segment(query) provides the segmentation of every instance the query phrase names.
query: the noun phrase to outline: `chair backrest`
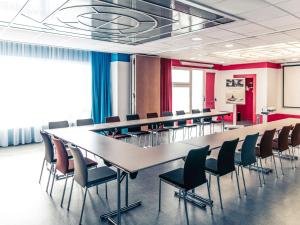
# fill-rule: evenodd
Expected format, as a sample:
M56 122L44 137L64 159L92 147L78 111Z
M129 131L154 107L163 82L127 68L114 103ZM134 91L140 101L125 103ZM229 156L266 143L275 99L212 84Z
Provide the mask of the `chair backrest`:
M107 117L105 118L105 122L108 123L120 122L120 120L119 116L110 116L112 117ZM119 129L115 128L117 129L114 129L108 130L108 134L111 135L114 133L114 134L118 134L120 133Z
M242 145L241 152L241 162L243 166L251 165L252 164L256 162L256 154L255 149L256 151L256 146L257 140L259 136L259 133L255 133L257 134L247 135Z
M127 122L128 121L135 120L139 120L140 118L138 114L134 114L130 115L126 115ZM134 127L129 127L128 130L130 132L137 132L141 131L141 126L132 126Z
M192 114L196 114L201 113L199 109L192 109ZM201 119L199 118L195 118L194 120L193 118L193 123L197 123L201 122Z
M163 125L166 127L170 127L174 126L174 122L170 121L168 122L163 122ZM165 117L173 116L173 113L171 112L165 111L167 112L162 112L162 115L160 116Z
M209 146L207 146L202 148L190 150L185 161L184 168L184 182L185 186L189 189L193 189L202 184L206 182L205 165L206 158L208 154L209 148Z
M284 126L280 131L278 137L278 150L280 151L284 151L288 149L289 147L289 143L288 141L290 132L292 128L292 126Z
M295 147L299 145L300 145L300 123L297 123L294 127L291 134L291 143L293 147Z
M223 142L223 143L219 152L218 156L217 165L220 175L224 175L231 172L235 170L235 166L234 161L235 151L239 140L238 138L233 140Z
M56 153L56 159L57 157L56 165L56 169L60 171L61 173L66 174L68 171L69 165L69 161L67 151L64 144L61 140L56 138L52 138L52 141L55 147Z
M180 111L176 111L176 115L185 115L185 114L184 110L178 110ZM186 125L186 120L178 120L178 125Z
M64 120L66 121L58 121L50 122L48 123L49 129L53 129L64 128L69 127L69 125L68 121Z
M72 146L70 146L70 148L74 161L74 179L77 183L83 187L84 187L87 185L88 177L88 171L87 166L81 151L77 148Z
M273 155L273 140L276 130L277 129L272 129L274 130L266 130L263 135L260 141L259 150L260 148L260 156L263 158L265 158Z
M158 118L158 113L154 112L152 113L147 113L147 118ZM154 129L158 128L158 124L156 123L152 124L150 124L148 125L148 129Z
M79 126L93 125L94 123L93 119L91 118L87 118L89 119L79 119L76 121L76 125Z
M205 122L212 122L212 117L207 117L202 120ZM203 108L203 113L211 112L211 109L209 108Z
M43 139L43 140L45 147L45 157L44 157L47 162L50 163L54 162L54 153L53 144L52 144L50 136L48 134L41 130L40 133Z

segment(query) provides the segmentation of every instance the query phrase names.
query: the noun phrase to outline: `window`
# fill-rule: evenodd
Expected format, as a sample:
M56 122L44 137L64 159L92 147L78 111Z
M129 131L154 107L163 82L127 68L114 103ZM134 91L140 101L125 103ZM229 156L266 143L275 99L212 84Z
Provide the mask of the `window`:
M183 110L187 113L191 113L192 109L203 109L203 71L194 69L172 68L172 85L173 83L172 92L172 97L173 111L175 112L178 110Z
M20 56L0 56L0 101L1 107L0 128L20 128L24 127L46 125L49 121L62 120L75 120L78 118L89 118L91 115L91 67L89 61L61 60Z

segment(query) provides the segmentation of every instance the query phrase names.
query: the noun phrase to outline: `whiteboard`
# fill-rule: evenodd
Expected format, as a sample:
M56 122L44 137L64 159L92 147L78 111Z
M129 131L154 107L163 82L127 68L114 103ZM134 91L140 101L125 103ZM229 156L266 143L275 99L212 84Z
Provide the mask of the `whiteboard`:
M296 65L298 66L284 66L283 69L283 107L287 107L300 108L300 65ZM275 91L274 94L276 94Z

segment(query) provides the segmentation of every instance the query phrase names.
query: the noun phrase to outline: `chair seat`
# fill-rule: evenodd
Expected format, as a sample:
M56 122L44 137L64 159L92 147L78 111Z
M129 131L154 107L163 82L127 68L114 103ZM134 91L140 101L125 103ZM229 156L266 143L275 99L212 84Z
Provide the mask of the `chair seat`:
M106 135L109 137L116 139L121 139L130 138L131 136L127 134L117 134L113 135Z
M98 164L97 162L88 158L84 158L85 161L88 168L89 166L89 168L92 167L97 166ZM74 160L69 160L69 166L67 174L68 173L74 172Z
M128 132L128 135L133 136L139 136L151 134L150 133L149 131L137 131L135 132Z
M172 130L182 129L185 127L183 126L164 126L165 129Z
M187 124L183 126L187 128L195 127L198 125L196 124Z
M182 168L178 168L180 169L177 169L167 172L163 174L159 175L159 178L166 181L167 182L172 184L183 189L185 189L184 180L184 169Z
M88 171L88 176L87 187L89 187L104 183L105 183L112 180L117 179L117 173L113 170L105 166L97 168L89 170Z
M215 174L219 174L217 163L217 160L213 158L208 158L210 159L207 159L205 164L206 170L210 172Z
M152 129L148 131L154 133L159 133L168 131L170 129L164 128L158 128L156 129Z

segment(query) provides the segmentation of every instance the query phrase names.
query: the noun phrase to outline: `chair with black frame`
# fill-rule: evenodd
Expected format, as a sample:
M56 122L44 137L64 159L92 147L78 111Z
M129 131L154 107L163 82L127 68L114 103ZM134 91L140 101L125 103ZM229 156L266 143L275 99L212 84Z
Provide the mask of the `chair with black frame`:
M58 171L59 172L65 177L65 182L61 200L61 206L62 208L63 204L67 182L69 177L73 176L74 172L74 160L68 158L67 152L64 142L57 138L52 137L52 141L54 144L56 150L57 160L54 171L54 175L53 178L50 192L50 196L52 196L52 193L55 180L55 177ZM84 160L88 168L95 167L97 167L98 163L97 162L85 157ZM97 192L98 194L98 190L97 188Z
M85 203L87 192L89 188L103 184L107 184L109 182L117 179L117 173L113 170L105 166L96 168L94 169L88 169L86 162L81 152L77 147L71 146L70 147L74 160L74 175L72 181L71 187L68 204L67 210L69 210L71 201L74 182L74 181L85 190L84 193L83 201L80 218L79 223L79 225L81 224Z
M151 133L148 131L143 131L141 128L141 126L131 126L133 127L128 127L128 135L129 135L133 137L138 138L138 146L140 146L141 138L143 135L144 137L144 146L142 147L146 147L146 137ZM126 115L127 122L128 121L137 120L141 119L140 118L138 114L134 114L130 115Z
M289 146L289 136L291 129L292 131L292 126L284 126L280 131L278 135L278 138L273 139L273 150L277 153L280 160L281 170L283 175L284 175L282 163L282 152L287 151L289 151L291 166L293 168L294 168L293 163L293 161L291 153Z
M76 126L81 126L94 125L94 122L92 118L87 118L89 119L80 119L76 120Z
M211 181L211 175L216 176L217 180L219 196L221 207L223 210L223 206L222 199L220 185L220 177L221 177L232 172L235 172L238 190L239 196L241 198L239 183L238 176L235 166L234 160L235 152L239 139L235 139L230 141L225 141L222 145L218 155L218 159L210 158L206 160L206 172L209 173L209 187L210 189Z
M59 121L49 122L48 125L49 129L52 129L65 128L69 127L69 124L67 120L63 121Z
M152 146L154 142L153 138L155 134L156 137L156 144L157 146L160 141L160 134L162 134L164 132L170 131L169 130L163 127L161 123L154 123L156 124L152 124L148 125L148 130L151 134L152 135L148 137L152 137ZM147 113L147 118L158 118L158 113L154 112L155 113Z
M293 156L294 159L296 159L295 156L295 148L298 148L299 151L300 139L300 123L297 123L294 127L291 133L291 135L289 139L289 144L292 148ZM296 164L295 162L295 167L297 167Z
M265 184L265 180L263 170L262 159L267 159L265 158L272 157L273 159L274 165L277 178L278 178L278 176L275 158L273 152L273 140L276 130L277 129L272 129L274 130L266 130L262 136L260 142L256 148L256 157L258 157L260 164L260 171L262 174L263 179L263 183Z
M213 120L212 117L207 117L203 119L204 126L202 127L204 128L205 125L210 125L210 133L212 133L213 132L214 134L214 125L216 124L220 124L223 122L218 120ZM204 108L203 111L203 113L206 113L211 112L211 109L209 108ZM203 132L204 134L204 129Z
M115 128L115 129L108 131L107 136L111 137L115 139L119 139L117 140L124 139L126 143L127 141L127 139L131 137L130 135L126 134L122 134L119 129ZM110 116L112 117L107 117L105 118L105 122L108 123L120 122L120 120L119 116Z
M175 142L176 136L176 131L180 129L184 129L184 126L175 125L175 122L173 121L169 121L171 122L163 122L163 127L169 130L170 131L172 131L172 142ZM162 112L162 117L170 117L174 115L172 114L174 113L166 111L168 112ZM169 142L171 142L170 133L169 134Z
M245 139L246 140L244 140L241 148L240 151L236 152L235 155L235 163L239 168L240 166L241 170L243 182L244 187L245 195L247 195L247 191L246 186L243 169L243 167L249 166L255 164L257 164L256 155L255 153L256 145L259 135L259 133L255 133L257 134L247 135ZM262 185L261 182L260 174L258 173L260 183L260 187Z
M206 183L207 185L208 197L211 202L211 198L209 186L207 182L205 171L205 163L207 155L209 150L209 146L207 146L202 148L190 150L186 158L185 163L183 168L176 169L163 174L159 175L160 180L159 183L159 212L161 209L161 183L162 181L175 187L179 189L183 194L184 203L185 207L186 220L188 225L189 225L189 220L187 208L187 199L186 201L187 192L196 188ZM210 205L211 211L212 214L212 205Z
M197 132L200 137L202 134L201 129L202 131L202 126L204 126L202 123L202 119L200 118L196 118L194 119L193 120L193 124L195 124L199 126L199 132ZM192 109L192 114L198 114L202 112L198 109Z
M197 124L189 124L188 125L187 120L179 120L178 123L179 126L182 126L187 129L188 135L188 140L191 136L192 128L196 128L196 134L197 132ZM176 111L176 115L185 115L185 114L184 110L178 110L180 111ZM185 128L184 130L183 139L185 139Z

